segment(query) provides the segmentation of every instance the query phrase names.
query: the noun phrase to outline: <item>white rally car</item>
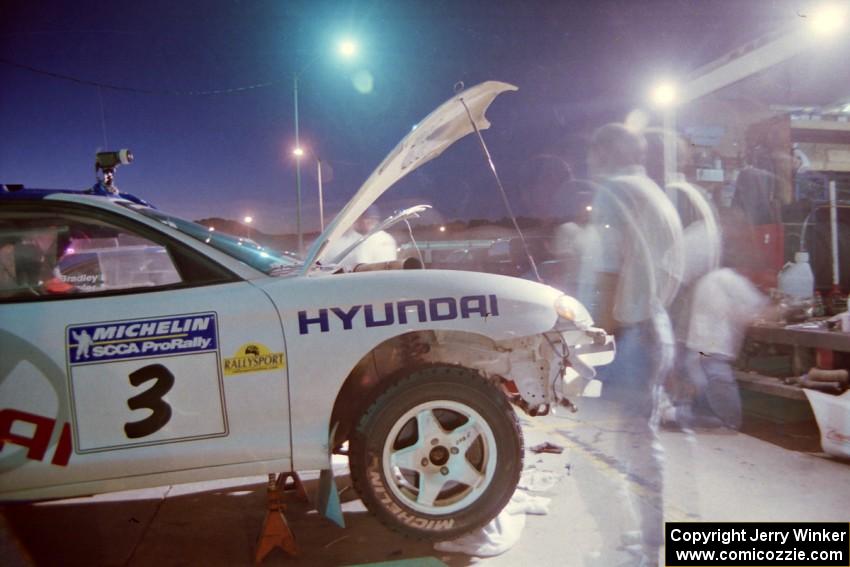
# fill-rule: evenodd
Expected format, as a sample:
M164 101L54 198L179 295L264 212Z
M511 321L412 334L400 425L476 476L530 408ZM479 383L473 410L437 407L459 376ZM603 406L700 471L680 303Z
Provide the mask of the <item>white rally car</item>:
M516 87L491 81L461 92L434 111L384 160L300 262L123 198L25 189L0 195L0 500L48 499L210 479L302 470L330 470L330 454L347 444L353 483L368 508L391 528L422 538L447 539L483 525L497 515L511 497L522 470L523 437L511 403L536 416L596 385L593 367L613 360L613 339L594 325L582 304L555 289L520 279L480 273L414 269L340 273L323 253L389 186L469 132L490 126L483 114L498 94ZM324 512L336 517L333 477L324 473L319 500L330 504Z

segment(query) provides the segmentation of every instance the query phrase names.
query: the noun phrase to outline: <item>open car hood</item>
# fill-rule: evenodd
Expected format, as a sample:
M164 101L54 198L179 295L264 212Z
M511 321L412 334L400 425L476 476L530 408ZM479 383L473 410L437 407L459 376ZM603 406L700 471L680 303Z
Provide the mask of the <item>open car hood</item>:
M496 97L503 92L518 90L516 86L504 82L488 81L462 91L444 103L426 117L399 143L373 172L352 198L333 220L308 250L301 274L306 274L319 262L326 260L325 253L329 245L337 239L391 186L423 164L438 156L457 140L475 131L469 116L480 131L491 126L484 113Z
M432 208L430 205L416 205L395 213L377 225L367 233L363 235L341 252L334 257L328 257L327 261L332 264L338 264L350 253L377 232L384 231L402 221L412 218L419 218L420 213Z

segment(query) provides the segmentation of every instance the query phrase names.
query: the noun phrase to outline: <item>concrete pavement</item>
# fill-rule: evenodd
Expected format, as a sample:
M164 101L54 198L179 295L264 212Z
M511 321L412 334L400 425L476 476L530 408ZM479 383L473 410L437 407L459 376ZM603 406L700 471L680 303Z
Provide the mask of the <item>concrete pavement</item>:
M527 453L525 483L537 486L550 501L548 515L527 516L520 541L500 556L481 559L462 554L436 552L430 544L410 540L388 531L369 515L351 488L342 463L338 479L348 528L340 529L320 517L291 493L286 493L287 518L301 552L295 558L275 549L262 564L294 567L352 565L416 559L455 566L483 563L489 566L625 566L637 563L630 541L639 526L630 511L637 499L648 497L660 485L633 472L618 454L618 444L627 434L613 417L613 406L603 400L583 400L580 413L523 419L527 449L545 441L567 448L562 454ZM129 566L252 565L254 546L264 517L266 478L252 477L226 481L180 485L45 503L5 506L0 547L6 565L125 565ZM817 453L817 438L807 440L812 451L795 451L751 435L725 431L696 433L661 432L660 439L664 449L664 518L673 521L850 521L850 489L848 464ZM301 475L309 491L315 488L316 474Z

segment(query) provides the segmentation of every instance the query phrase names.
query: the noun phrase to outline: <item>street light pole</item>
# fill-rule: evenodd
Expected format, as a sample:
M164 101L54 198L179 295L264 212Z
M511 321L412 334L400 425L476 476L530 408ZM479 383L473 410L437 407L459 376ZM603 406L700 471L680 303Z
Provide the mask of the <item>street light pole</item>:
M666 187L678 179L678 167L677 159L678 147L678 141L676 121L676 111L674 103L669 105L663 109L663 144L664 166L664 180Z
M299 254L303 254L303 237L301 215L302 210L301 195L301 170L300 155L296 155L296 213L297 235L297 249ZM295 139L296 151L300 150L299 125L298 98L298 75L296 72L293 76L294 123L295 131Z
M317 157L317 167L318 189L319 208L320 224L320 232L324 232L324 222L323 199L323 189L322 170L322 166L321 159Z
M679 98L676 85L668 80L656 85L652 91L651 96L652 104L661 109L663 122L663 155L664 177L663 181L668 195L675 205L677 194L669 185L678 179L677 153L678 149L678 136L676 130L676 106Z
M293 74L293 93L295 137L296 177L296 208L297 242L299 254L303 254L304 250L302 219L301 168L301 157L305 154L300 146L299 125L298 86L299 70ZM344 58L349 59L355 56L358 50L357 44L349 39L339 43L339 52ZM324 226L322 194L321 163L319 159L319 190L320 212L320 223L323 230ZM300 69L301 74L317 59L314 58L310 63Z

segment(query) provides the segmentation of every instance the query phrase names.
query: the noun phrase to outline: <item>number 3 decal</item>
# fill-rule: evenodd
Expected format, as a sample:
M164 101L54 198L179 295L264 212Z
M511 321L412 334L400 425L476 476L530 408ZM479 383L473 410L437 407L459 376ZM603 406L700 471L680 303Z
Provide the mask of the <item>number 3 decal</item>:
M162 398L170 391L174 384L174 375L164 366L160 364L154 364L140 368L129 375L129 381L134 386L138 386L150 380L156 380L155 384L147 390L131 398L126 403L131 410L142 409L150 409L152 414L139 421L125 423L124 428L127 438L134 439L151 435L166 425L172 416L171 406Z

